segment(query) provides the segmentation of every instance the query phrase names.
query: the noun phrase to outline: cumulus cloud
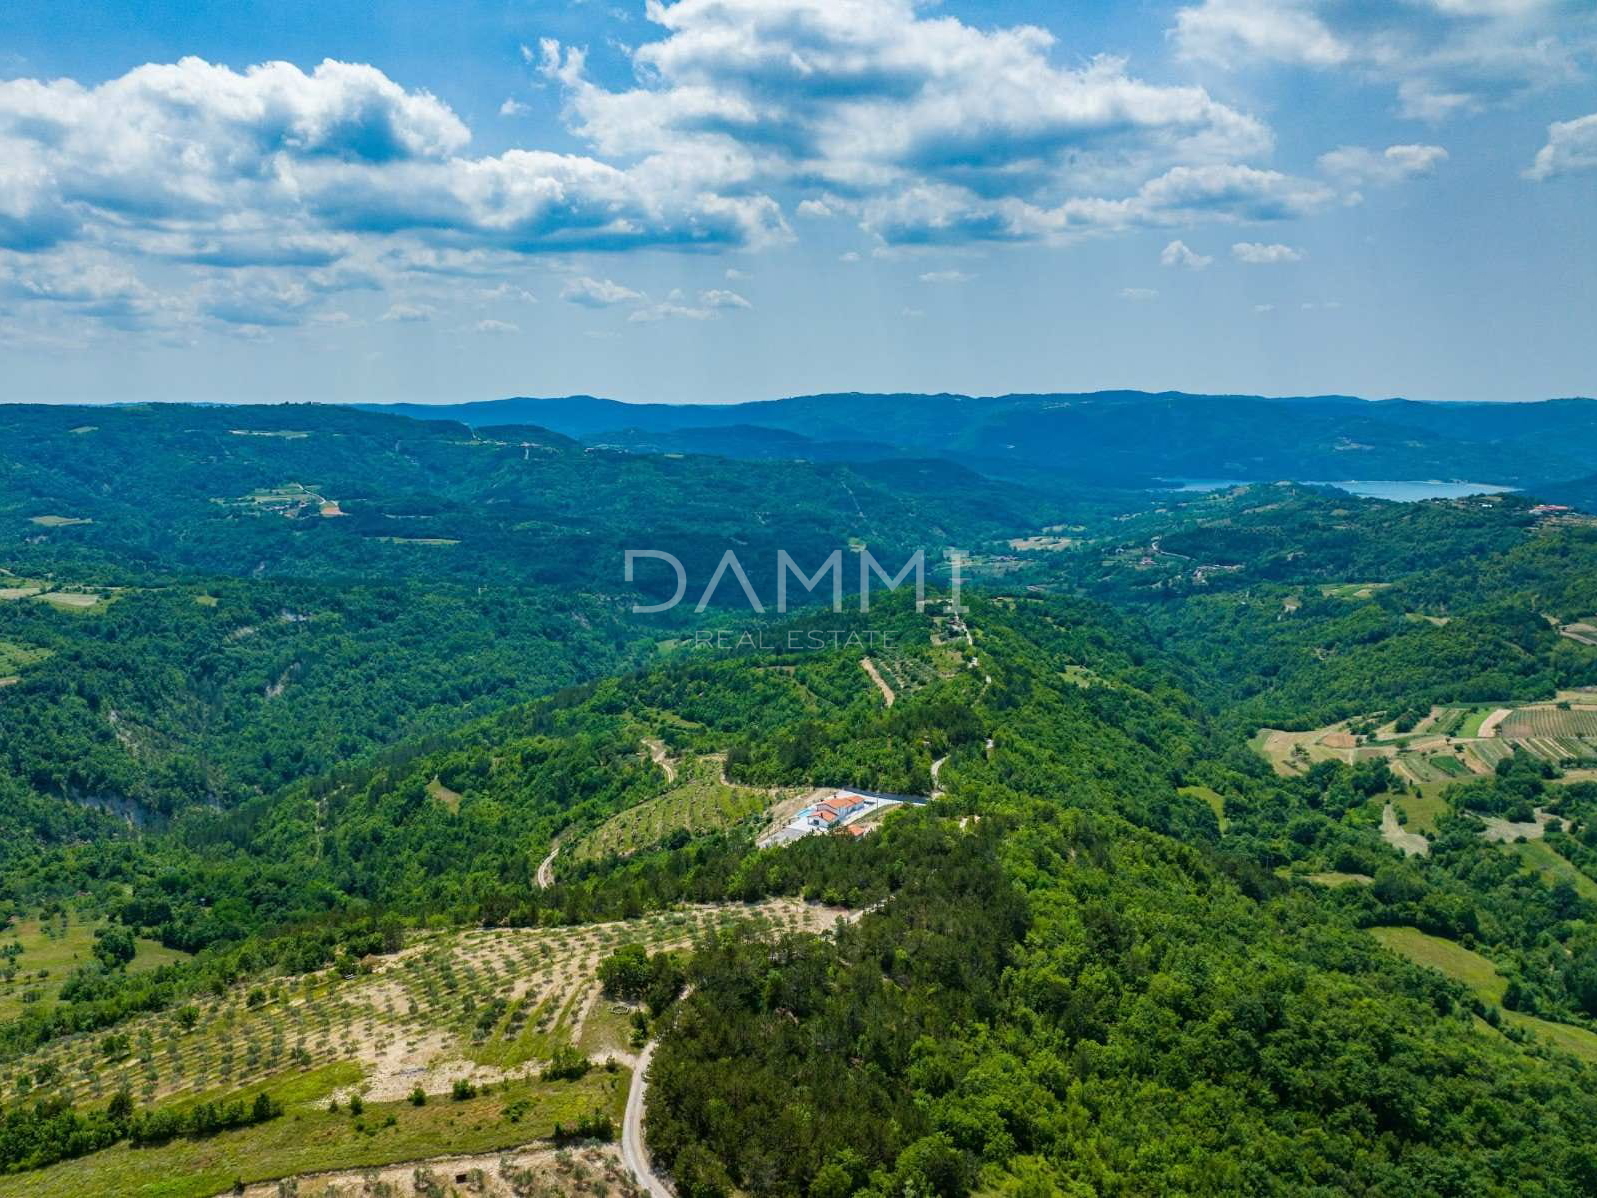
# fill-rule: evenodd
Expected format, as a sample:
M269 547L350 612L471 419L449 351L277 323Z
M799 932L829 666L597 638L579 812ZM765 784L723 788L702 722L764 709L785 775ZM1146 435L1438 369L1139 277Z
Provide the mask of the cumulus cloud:
M1156 299L1159 293L1155 289L1136 287L1125 287L1118 292L1118 296L1123 299L1135 302L1146 302Z
M1318 164L1322 173L1342 183L1350 185L1387 185L1434 173L1436 167L1448 159L1448 151L1441 146L1420 144L1391 145L1380 152L1364 147L1343 146L1321 155Z
M90 88L68 79L0 81L0 249L39 253L79 243L101 246L132 261L164 258L201 268L330 268L383 244L424 270L424 255L516 255L582 249L759 245L786 235L776 201L756 192L720 194L703 180L645 162L621 168L589 156L525 149L472 157L469 130L449 107L426 91L407 90L373 67L328 60L309 72L287 63L268 63L240 71L188 57L174 64L149 64ZM282 302L286 284L204 282L197 309L231 323L273 323L301 306Z
M634 80L617 86L595 81L582 49L548 41L522 48L525 61L562 99L562 117L581 152L517 146L494 154L472 150L471 130L444 101L365 65L328 60L310 69L279 61L238 69L192 58L140 67L91 87L69 79L0 81L0 250L59 257L90 245L136 276L170 266L185 272L149 316L263 328L313 320L330 294L353 287L384 289L397 307L418 275L444 275L500 283L529 255L649 249L754 250L793 238L785 212L853 220L883 248L992 242L1058 242L1130 229L1285 220L1313 213L1335 198L1326 184L1253 165L1273 148L1270 130L1257 118L1197 86L1147 83L1116 57L1083 58L1033 25L975 26L914 0L649 0L648 29L630 52ZM577 304L658 308L649 298L603 279L569 284L563 297ZM1271 45L1302 40L1284 17ZM665 301L689 312L718 311L701 303ZM499 111L519 116L526 106L511 97ZM1290 10L1320 21L1308 0ZM1443 5L1491 4L1492 0L1434 0Z
M1016 199L973 200L952 188L920 187L905 194L872 202L866 208L865 227L885 240L902 244L948 244L971 240L1024 241L1096 232L1190 224L1196 221L1243 222L1287 220L1323 209L1334 197L1330 189L1318 182L1238 164L1216 164L1204 166L1177 166L1143 183L1132 195L1121 197L1073 197L1051 208Z
M1297 262L1302 259L1304 253L1292 247L1279 243L1271 244L1240 242L1231 247L1233 255L1237 260L1247 264L1264 265Z
M752 309L753 304L737 292L725 289L712 289L700 292L700 303L711 309Z
M1581 61L1597 49L1597 36L1588 5L1569 0L1413 0L1380 4L1350 3L1345 0L1201 0L1177 10L1170 34L1182 55L1238 68L1268 61L1314 68L1357 71L1363 78L1395 88L1403 116L1431 120L1516 100L1527 93L1579 78Z
M946 269L926 272L918 276L920 282L924 284L957 284L969 281L976 276L957 269Z
M498 335L508 335L520 333L519 327L513 323L503 321L495 319L484 319L477 322L474 327L476 332L485 334Z
M1205 167L1268 151L1272 136L1259 120L1214 99L1201 87L1152 85L1130 75L1123 60L1103 56L1074 68L1057 64L1053 35L1032 25L980 30L953 17L929 14L911 0L682 0L648 5L647 14L666 34L634 50L637 86L613 90L591 80L583 51L546 40L540 48L541 71L565 90L571 125L604 156L673 164L725 189L793 185L823 190L798 205L802 215L850 214L885 241L1043 239L1055 232L1045 214L1074 196L1149 177L1179 165Z
M602 308L641 301L645 297L638 292L608 279L601 280L583 276L566 281L560 293L560 298L574 304L595 308Z
M1539 150L1531 167L1525 172L1528 178L1540 181L1577 171L1597 169L1597 112L1574 120L1553 123L1549 127L1547 144Z
M1180 240L1173 240L1166 245L1160 256L1161 265L1168 267L1182 267L1192 270L1201 270L1212 264L1213 257L1197 253Z

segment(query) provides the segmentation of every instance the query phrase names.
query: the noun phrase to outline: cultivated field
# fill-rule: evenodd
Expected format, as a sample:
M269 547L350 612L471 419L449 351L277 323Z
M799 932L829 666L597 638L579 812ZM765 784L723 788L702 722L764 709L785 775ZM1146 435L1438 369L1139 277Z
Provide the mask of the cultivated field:
M1552 738L1597 737L1597 706L1571 704L1566 710L1557 706L1527 706L1516 709L1500 724L1498 736L1511 739L1530 738Z
M577 844L572 856L580 860L600 859L611 854L626 855L658 844L679 829L695 835L723 829L753 819L782 797L760 789L725 784L722 779L722 759L716 755L670 762L675 771L674 786L663 794L613 816Z
M282 1117L257 1126L151 1149L124 1145L39 1172L0 1179L0 1196L158 1194L165 1198L209 1198L234 1184L318 1171L487 1153L539 1141L597 1110L619 1121L631 1060L630 1009L602 999L596 973L599 960L625 943L643 943L653 950L684 946L715 928L748 919L791 930L829 928L840 912L789 899L753 905L690 908L640 920L560 929L488 929L420 934L399 954L369 960L370 971L343 978L330 968L303 976L251 981L180 1008L133 1018L107 1031L59 1040L0 1070L0 1093L33 1099L59 1095L91 1108L126 1086L139 1102L163 1105L268 1093L287 1108ZM576 1045L596 1066L576 1081L544 1081L539 1075L557 1048ZM451 1098L457 1080L471 1084L476 1097ZM365 1107L358 1116L348 1106L357 1095ZM426 1102L409 1100L419 1088Z
M1260 730L1252 744L1282 775L1301 774L1317 761L1334 760L1349 764L1374 758L1386 758L1394 772L1406 781L1424 786L1491 774L1499 762L1520 750L1556 764L1597 763L1597 704L1586 702L1546 703L1507 707L1493 704L1436 708L1409 732L1399 734L1390 723L1371 736L1360 738L1350 733L1348 721L1309 731Z

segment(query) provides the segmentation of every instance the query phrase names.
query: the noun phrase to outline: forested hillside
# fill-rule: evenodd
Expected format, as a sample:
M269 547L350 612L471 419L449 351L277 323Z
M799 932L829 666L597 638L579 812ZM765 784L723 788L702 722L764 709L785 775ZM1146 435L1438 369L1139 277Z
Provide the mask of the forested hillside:
M443 414L476 427L512 421L540 424L589 443L618 443L655 450L703 444L734 457L767 457L783 444L792 456L870 460L891 446L901 453L949 458L998 475L1034 482L1062 474L1074 483L1122 487L1166 479L1300 480L1449 478L1510 484L1586 478L1597 443L1597 401L1571 398L1518 404L1372 402L1345 396L1286 397L1106 391L1086 393L992 396L877 394L814 395L729 405L628 404L586 396L542 399L521 398L454 405L372 405L377 410L428 419Z
M1597 622L1597 529L1512 495L1398 505L1310 487L1260 485L1199 494L1060 495L984 480L946 492L947 464L833 465L596 452L529 428L495 432L334 409L13 410L0 497L0 881L0 1193L150 1192L207 1198L232 1184L411 1162L578 1144L607 1162L642 1049L654 1045L640 1136L682 1198L1297 1193L1582 1195L1597 1186ZM619 573L623 546L691 529L696 585L732 546L769 589L768 557L785 547L810 570L835 547L969 548L960 607L937 569L922 607L907 588L832 612L824 590L786 615L743 602L638 617ZM802 821L827 795L882 804L827 835Z

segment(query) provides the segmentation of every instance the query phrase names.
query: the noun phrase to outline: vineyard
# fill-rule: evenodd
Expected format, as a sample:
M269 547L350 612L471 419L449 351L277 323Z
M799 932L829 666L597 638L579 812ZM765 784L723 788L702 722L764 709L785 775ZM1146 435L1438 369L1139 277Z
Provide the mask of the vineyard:
M1499 727L1499 736L1510 739L1545 738L1597 738L1597 707L1530 706L1517 709Z

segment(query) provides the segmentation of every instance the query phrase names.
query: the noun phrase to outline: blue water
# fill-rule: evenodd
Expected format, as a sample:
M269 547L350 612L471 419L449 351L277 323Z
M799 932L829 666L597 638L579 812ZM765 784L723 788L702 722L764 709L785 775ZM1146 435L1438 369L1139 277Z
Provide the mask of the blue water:
M1401 502L1414 502L1431 499L1507 493L1515 488L1494 484L1463 481L1365 480L1344 480L1340 481L1306 481L1302 485L1332 487L1358 496ZM1179 492L1206 492L1244 485L1255 480L1173 479L1163 481L1168 484L1167 489Z

